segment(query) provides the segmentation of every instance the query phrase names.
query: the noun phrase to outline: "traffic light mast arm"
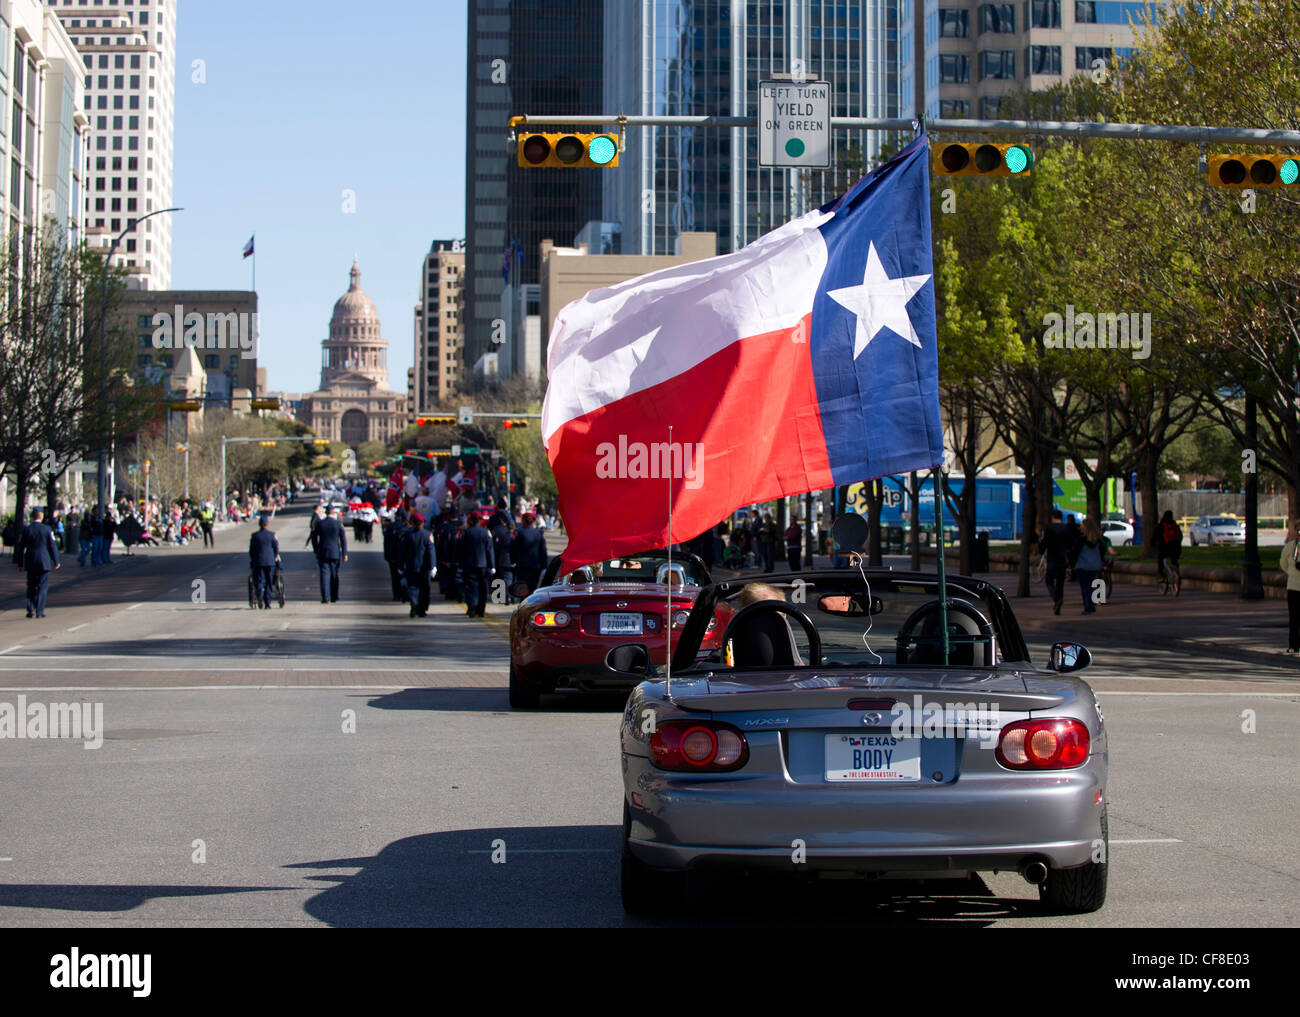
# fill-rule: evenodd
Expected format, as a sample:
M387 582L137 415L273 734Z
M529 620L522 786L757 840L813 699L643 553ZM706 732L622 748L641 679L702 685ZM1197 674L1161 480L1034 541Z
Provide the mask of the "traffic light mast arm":
M1300 131L1185 125L1127 124L1076 122L926 118L925 128L934 134L990 134L1101 137L1209 144L1232 144L1289 147L1300 147ZM678 126L736 128L757 128L757 117L713 116L624 116L620 114L587 116L519 115L510 118L511 128L555 126ZM831 117L830 128L868 129L905 132L914 130L917 123L907 118Z

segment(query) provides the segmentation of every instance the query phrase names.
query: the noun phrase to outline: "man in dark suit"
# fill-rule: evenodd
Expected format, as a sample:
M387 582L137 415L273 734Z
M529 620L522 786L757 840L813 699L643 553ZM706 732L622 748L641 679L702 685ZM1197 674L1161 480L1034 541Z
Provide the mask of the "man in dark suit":
M278 543L274 533L268 529L268 516L262 515L259 519L259 529L251 535L249 549L250 565L255 582L255 599L260 608L269 609L274 567L280 559Z
M401 602L407 598L402 583L403 575L401 567L401 557L402 539L407 530L406 523L406 511L400 508L390 517L385 519L382 524L383 554L390 571L391 587L394 601Z
M485 604L488 579L495 570L495 558L492 538L488 530L483 527L478 512L471 512L467 520L467 528L460 549L461 561L464 577L464 591L468 617L483 617Z
M496 563L497 577L503 581L505 592L505 603L511 603L510 587L514 583L512 549L515 530L514 522L509 513L504 499L499 499L497 505L497 510L488 523L488 528L493 540L494 552Z
M401 563L405 574L407 592L410 602L410 617L426 617L429 605L431 576L434 569L434 557L435 551L431 535L424 527L424 517L417 512L410 515L410 526L402 535Z
M525 584L530 594L536 590L542 572L547 564L547 552L544 533L534 525L534 517L530 512L521 517L521 524L515 535L513 542L513 558L515 573L518 581Z
M30 524L23 530L18 543L17 563L19 570L26 570L27 588L27 617L44 618L50 571L60 567L58 552L52 530L43 523L43 510L38 507L32 510Z
M348 561L346 535L340 520L340 510L336 506L331 508L329 515L318 522L311 536L311 542L320 572L320 583L322 603L337 602L339 589L339 563Z

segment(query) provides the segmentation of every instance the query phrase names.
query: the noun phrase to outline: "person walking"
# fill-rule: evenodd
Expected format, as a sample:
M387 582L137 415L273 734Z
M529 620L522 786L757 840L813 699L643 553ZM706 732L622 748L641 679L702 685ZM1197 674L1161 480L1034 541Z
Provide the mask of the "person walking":
M410 515L410 528L402 535L402 564L406 580L406 590L410 603L410 618L427 616L431 587L431 581L435 568L434 560L435 550L432 537L424 527L424 516L416 511Z
M1082 614L1096 613L1096 602L1093 595L1093 582L1102 570L1102 551L1099 525L1090 517L1086 517L1080 526L1080 539L1074 555L1073 568L1080 586L1084 609Z
M399 508L396 513L387 513L382 523L381 534L384 558L389 568L392 597L395 602L401 602L406 599L402 584L402 573L400 567L400 541L404 532L405 510Z
M1288 523L1286 538L1280 557L1280 566L1286 578L1287 600L1289 625L1287 654L1300 654L1300 519L1292 518Z
M215 549L215 542L213 532L213 527L215 519L215 514L210 503L205 502L199 512L199 518L203 536L203 547L211 546Z
M466 532L461 548L461 562L464 574L464 593L468 617L484 617L487 585L489 579L495 570L495 559L492 538L476 511L468 515Z
M269 609L273 578L274 567L280 560L278 541L274 533L268 529L269 518L266 514L259 517L258 530L251 534L249 548L250 566L254 579L255 599L260 609Z
M759 533L759 539L762 556L764 571L770 573L774 571L775 551L777 540L777 523L770 512L765 512Z
M316 506L313 515L309 521L309 532L304 547L311 545L314 546L314 537L316 529L320 522L326 518L326 506L322 503Z
M784 535L787 559L790 571L795 572L801 571L801 554L802 532L801 526L797 520L792 519Z
M83 513L74 507L69 512L65 520L64 551L69 557L79 557L81 553L81 534Z
M60 568L58 551L52 530L43 523L43 508L37 507L31 511L31 522L22 532L18 541L16 558L18 570L26 572L26 593L27 617L44 618L50 571Z
M348 561L346 533L341 523L339 508L333 507L327 516L319 521L309 537L319 567L321 603L333 603L339 600L339 575L340 563Z
M504 583L504 603L510 604L512 600L510 588L514 581L514 567L512 555L512 549L515 533L514 523L506 507L506 502L504 498L497 501L497 510L489 524L489 531L492 537L496 564L497 575Z
M1038 540L1039 549L1045 560L1045 571L1044 578L1053 602L1053 613L1059 615L1063 604L1064 590L1069 554L1071 549L1065 528L1062 522L1062 513L1058 508L1051 511L1051 520Z
M512 558L516 575L519 581L525 585L530 595L536 590L542 573L548 562L545 534L534 526L534 516L525 512L520 521L520 525L512 541Z
M103 564L111 564L111 550L117 527L117 521L111 509L106 512L103 527L104 531L103 540L103 548L101 558Z
M104 521L102 507L96 504L93 512L90 524L91 532L91 566L99 566L103 561Z

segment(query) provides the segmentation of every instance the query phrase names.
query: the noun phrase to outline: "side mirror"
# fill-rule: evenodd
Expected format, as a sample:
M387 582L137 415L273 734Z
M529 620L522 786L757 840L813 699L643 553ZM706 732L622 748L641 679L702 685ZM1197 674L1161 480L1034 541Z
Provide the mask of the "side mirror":
M1081 670L1089 665L1092 660L1091 655L1087 648L1081 644L1066 642L1056 642L1051 648L1048 669L1061 673L1066 673Z
M606 669L619 674L652 676L653 667L648 647L643 644L622 644L611 649L605 659Z

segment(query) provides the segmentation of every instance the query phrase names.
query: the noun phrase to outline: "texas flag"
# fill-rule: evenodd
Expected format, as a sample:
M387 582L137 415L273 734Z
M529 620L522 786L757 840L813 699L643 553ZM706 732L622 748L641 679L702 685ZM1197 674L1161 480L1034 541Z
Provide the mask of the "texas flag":
M738 506L942 464L929 193L928 143L924 134L838 199L773 231L735 253L662 270L585 295L559 312L549 340L547 393L541 423L569 542L563 557L568 568L667 544L670 496L673 541L688 539L713 526Z
M243 258L246 258L254 254L255 247L254 242L256 237L250 237L249 241L244 245L243 252Z

